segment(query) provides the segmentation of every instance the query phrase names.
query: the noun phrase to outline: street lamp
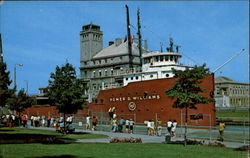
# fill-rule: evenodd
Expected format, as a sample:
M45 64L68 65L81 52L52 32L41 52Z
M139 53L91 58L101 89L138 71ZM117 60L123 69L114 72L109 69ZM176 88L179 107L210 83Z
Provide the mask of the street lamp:
M28 94L28 80L24 80L26 83L26 94Z
M16 66L23 66L23 64L15 64L14 69L14 88L16 91Z

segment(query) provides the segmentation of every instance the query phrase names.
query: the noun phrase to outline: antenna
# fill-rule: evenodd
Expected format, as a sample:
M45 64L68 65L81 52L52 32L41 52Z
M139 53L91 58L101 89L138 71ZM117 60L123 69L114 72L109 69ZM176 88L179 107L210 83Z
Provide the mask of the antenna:
M236 53L237 54L233 56L228 60L220 66L216 68L213 72L214 73L220 69L232 60L238 56L242 53L244 53L242 52L246 49L242 49L240 52Z

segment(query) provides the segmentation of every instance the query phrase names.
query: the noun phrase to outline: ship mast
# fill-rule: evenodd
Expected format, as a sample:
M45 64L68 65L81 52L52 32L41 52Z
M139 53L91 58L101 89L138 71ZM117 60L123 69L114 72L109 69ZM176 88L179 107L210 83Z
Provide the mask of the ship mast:
M140 20L140 10L138 7L137 14L137 19L138 33L137 31L138 39L138 44L139 50L140 62L140 66L142 66L142 56L141 41L141 35L140 31L141 27Z
M131 39L130 26L129 11L129 9L127 5L125 6L126 8L127 22L127 33L128 47L129 61L129 68L133 68L132 61L132 44Z

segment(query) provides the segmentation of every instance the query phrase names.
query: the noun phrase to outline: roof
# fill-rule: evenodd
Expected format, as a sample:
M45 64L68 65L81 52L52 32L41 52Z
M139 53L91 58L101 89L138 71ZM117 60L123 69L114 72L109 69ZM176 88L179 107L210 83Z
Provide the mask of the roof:
M215 78L215 83L227 83L240 84L249 85L249 83L241 83L233 80L227 77L223 76L218 76L220 77Z
M229 78L222 76L220 76L214 79L216 80L214 81L219 82L237 82Z
M125 42L123 42L119 45L117 47L115 43L111 45L110 46L103 49L92 58L94 59L105 58L110 57L126 55L128 55L128 45L127 41ZM139 50L136 43L132 43L132 55L139 56Z

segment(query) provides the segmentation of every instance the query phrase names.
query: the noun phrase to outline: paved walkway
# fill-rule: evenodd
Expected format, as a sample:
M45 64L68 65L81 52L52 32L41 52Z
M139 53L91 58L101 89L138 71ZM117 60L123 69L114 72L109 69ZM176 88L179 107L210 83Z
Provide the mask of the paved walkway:
M132 138L130 137L137 138L141 138L143 143L163 143L165 140L165 136L151 136L139 134L118 133L117 133L101 131L94 131L88 130L76 129L76 132L83 132L97 134L101 134L109 136L107 138L89 139L79 139L75 142L88 143L109 143L109 141L113 138L119 137L120 138ZM248 144L239 143L235 142L224 142L222 143L226 145L226 147L233 148L237 148L243 146ZM174 137L176 138L171 138L171 141L183 141L184 139L180 137ZM38 127L35 129L51 130L55 130L55 128ZM210 142L206 140L205 143L209 143ZM35 127L30 127L33 128Z

